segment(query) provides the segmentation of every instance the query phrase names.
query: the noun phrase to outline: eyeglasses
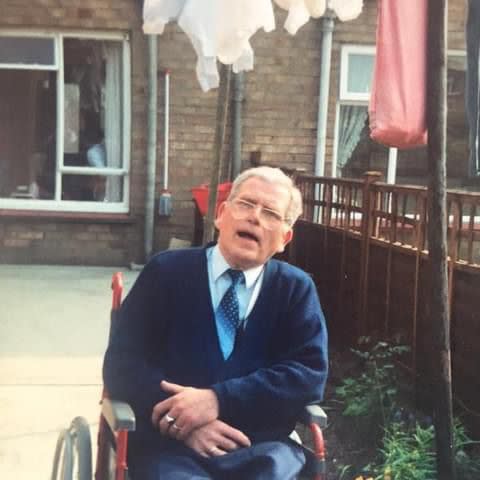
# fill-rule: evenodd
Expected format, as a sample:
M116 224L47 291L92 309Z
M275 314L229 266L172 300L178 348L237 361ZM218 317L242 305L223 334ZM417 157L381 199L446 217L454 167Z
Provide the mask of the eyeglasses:
M251 214L258 209L259 220L263 227L269 230L273 230L279 227L283 223L287 221L280 213L276 211L251 202L240 198L236 198L228 202L230 205L231 213L234 218L240 220L246 219Z

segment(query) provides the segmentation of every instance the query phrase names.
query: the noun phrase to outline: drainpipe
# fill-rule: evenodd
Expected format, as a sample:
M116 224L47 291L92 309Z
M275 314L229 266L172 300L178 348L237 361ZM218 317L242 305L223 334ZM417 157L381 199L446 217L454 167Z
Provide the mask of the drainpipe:
M147 140L148 144L147 149L147 165L145 207L144 244L144 253L146 262L150 258L153 248L154 224L155 200L156 162L157 136L157 63L158 59L157 54L157 34L147 35L148 41L148 113Z
M334 26L334 16L332 11L328 10L322 19L321 28L322 33L321 52L321 65L319 87L319 105L317 123L317 131L316 152L314 170L315 176L323 176L325 172L325 157L326 141L327 119L329 95L330 73L332 45L332 41Z
M244 73L241 72L234 75L234 97L233 101L234 103L233 107L234 111L233 126L233 148L232 171L232 178L234 179L240 173L241 169L242 134L242 107L245 96L245 82Z

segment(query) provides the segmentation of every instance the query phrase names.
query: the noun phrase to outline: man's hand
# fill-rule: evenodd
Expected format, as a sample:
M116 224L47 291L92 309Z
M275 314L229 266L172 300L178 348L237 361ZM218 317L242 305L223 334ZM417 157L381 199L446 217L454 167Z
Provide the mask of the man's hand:
M160 432L165 435L168 435L179 440L184 440L193 430L217 419L219 414L219 409L218 400L214 391L209 389L201 389L183 386L164 381L161 381L161 388L172 396L154 406L152 414L152 422L154 426L159 428Z
M215 420L194 430L185 438L184 443L189 447L204 457L219 456L243 447L249 447L251 443L248 437L242 432L219 420Z

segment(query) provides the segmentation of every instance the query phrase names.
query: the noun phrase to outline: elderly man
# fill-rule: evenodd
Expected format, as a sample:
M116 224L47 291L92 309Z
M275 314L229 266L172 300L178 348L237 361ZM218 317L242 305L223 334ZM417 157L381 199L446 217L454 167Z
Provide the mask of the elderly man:
M286 480L295 478L306 461L302 450L288 438L303 407L322 398L327 372L327 337L324 319L313 282L302 270L270 258L284 249L293 236L292 227L301 212L301 197L291 180L278 169L259 167L244 171L235 181L229 197L219 208L216 224L219 234L217 243L206 247L163 252L155 256L146 266L122 305L118 322L105 357L104 370L105 383L112 396L130 402L137 416L137 430L130 438L130 469L134 480L228 479Z

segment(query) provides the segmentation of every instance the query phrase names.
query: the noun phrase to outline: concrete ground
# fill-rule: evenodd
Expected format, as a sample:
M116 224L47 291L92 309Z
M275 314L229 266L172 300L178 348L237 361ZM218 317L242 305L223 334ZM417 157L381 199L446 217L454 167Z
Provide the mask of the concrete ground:
M0 479L11 480L49 479L56 440L61 429L66 428L75 416L84 416L89 422L95 449L101 389L101 363L107 341L111 300L110 287L111 274L117 271L124 271L125 292L130 288L138 273L119 268L87 267L0 265Z

